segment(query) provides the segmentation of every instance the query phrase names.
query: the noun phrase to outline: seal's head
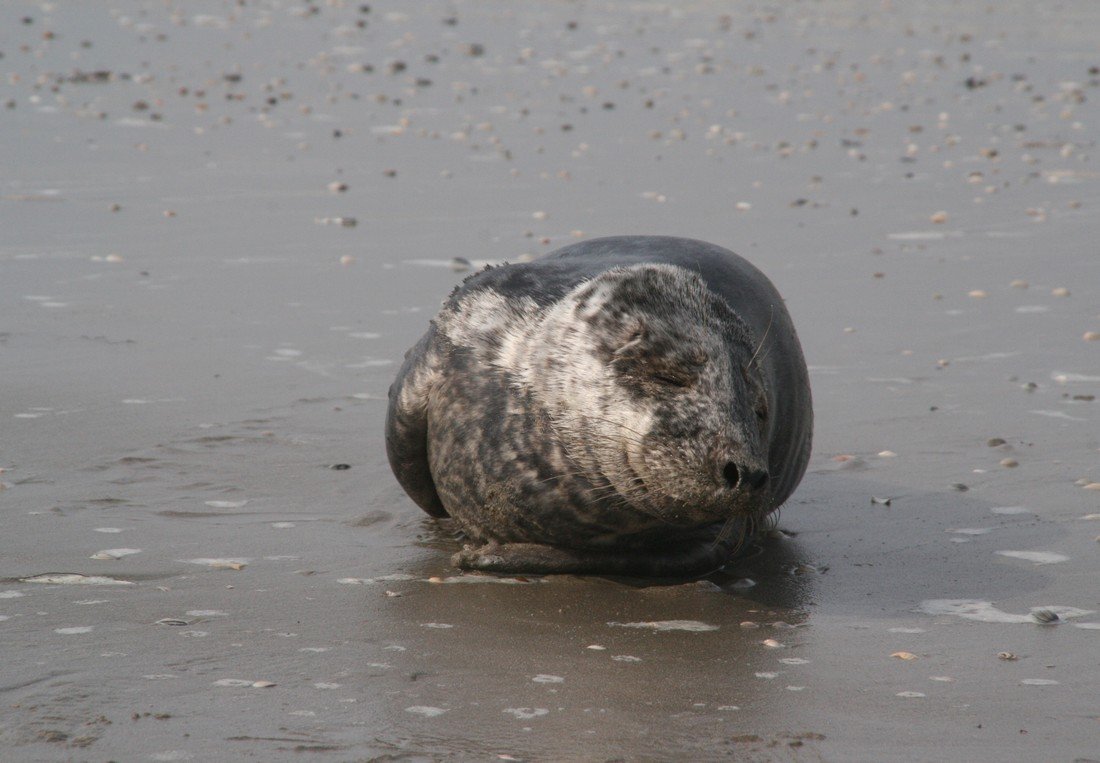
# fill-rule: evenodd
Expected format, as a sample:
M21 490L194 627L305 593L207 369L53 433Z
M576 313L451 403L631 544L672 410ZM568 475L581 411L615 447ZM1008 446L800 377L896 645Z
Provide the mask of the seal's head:
M755 519L774 509L769 493L768 456L769 403L755 353L758 346L741 319L692 272L673 265L647 264L609 270L578 286L544 314L515 353L522 356L520 380L542 404L573 465L592 483L608 485L603 497L633 517L640 532L665 526L694 527L741 517Z

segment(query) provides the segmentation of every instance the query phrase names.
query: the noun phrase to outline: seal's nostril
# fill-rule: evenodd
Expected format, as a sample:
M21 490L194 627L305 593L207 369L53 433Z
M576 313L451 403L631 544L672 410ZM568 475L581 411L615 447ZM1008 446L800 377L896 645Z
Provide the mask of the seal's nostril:
M740 475L738 467L732 462L727 462L723 469L722 475L728 488L733 489L737 487L740 479Z

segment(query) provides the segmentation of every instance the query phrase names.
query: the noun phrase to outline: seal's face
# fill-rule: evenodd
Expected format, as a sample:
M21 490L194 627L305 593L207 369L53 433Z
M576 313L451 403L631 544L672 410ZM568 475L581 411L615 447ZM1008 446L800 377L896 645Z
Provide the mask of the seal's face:
M547 353L532 353L527 380L536 390L565 446L568 458L592 481L609 485L603 494L607 501L634 512L638 525L692 527L770 511L767 466L769 415L766 392L744 324L695 274L672 265L645 265L612 270L579 286L549 312L537 331L536 347L551 348Z

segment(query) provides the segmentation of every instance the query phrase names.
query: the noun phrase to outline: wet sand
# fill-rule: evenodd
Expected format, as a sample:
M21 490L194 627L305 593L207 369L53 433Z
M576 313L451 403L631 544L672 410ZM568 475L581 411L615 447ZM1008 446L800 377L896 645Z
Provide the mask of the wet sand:
M9 3L0 8L0 468L0 744L12 760L667 760L1070 760L1100 758L1100 414L1100 258L1097 251L1100 9L1093 3L902 4L548 3L118 3ZM448 565L457 541L418 511L388 472L382 440L386 390L402 356L461 274L451 259L497 262L542 253L579 238L624 233L684 234L735 249L767 272L787 299L811 367L817 418L815 459L772 536L711 580L673 585L572 577L501 579L460 574Z

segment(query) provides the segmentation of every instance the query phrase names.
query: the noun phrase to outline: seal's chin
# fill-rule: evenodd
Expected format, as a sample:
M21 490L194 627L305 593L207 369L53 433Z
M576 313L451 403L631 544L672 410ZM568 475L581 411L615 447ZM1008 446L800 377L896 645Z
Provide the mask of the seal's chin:
M671 493L663 487L659 479L648 480L634 473L628 500L624 503L661 526L687 529L722 524L734 520L747 520L755 513L753 502L747 495L732 495L725 491L690 490L680 494Z

